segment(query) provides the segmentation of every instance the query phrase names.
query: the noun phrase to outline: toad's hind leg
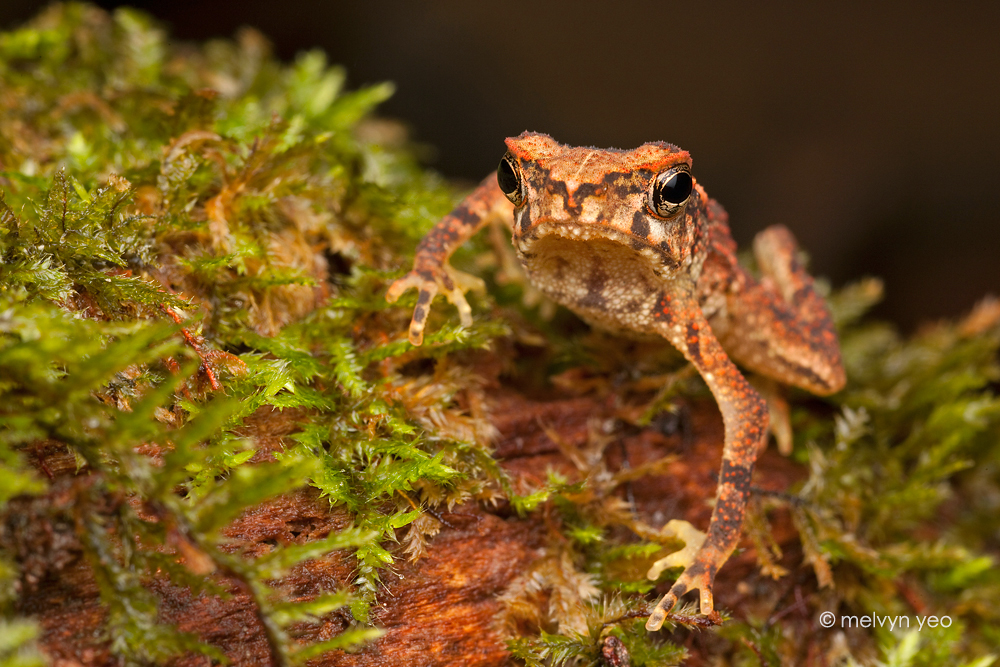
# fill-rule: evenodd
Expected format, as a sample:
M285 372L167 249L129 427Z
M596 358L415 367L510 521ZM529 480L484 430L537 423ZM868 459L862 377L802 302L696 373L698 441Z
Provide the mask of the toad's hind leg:
M723 346L734 359L746 367L784 383L794 385L821 395L833 394L844 386L845 378L838 342L831 315L822 296L816 290L812 278L797 259L797 244L790 231L783 226L775 225L759 233L754 241L754 252L763 277L759 282L744 273L743 289L729 295L727 301L728 321L725 326L716 327Z

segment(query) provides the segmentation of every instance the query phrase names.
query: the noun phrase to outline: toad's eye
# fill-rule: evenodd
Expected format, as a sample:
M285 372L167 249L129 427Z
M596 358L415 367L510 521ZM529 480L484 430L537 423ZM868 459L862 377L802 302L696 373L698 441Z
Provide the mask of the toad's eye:
M686 165L678 165L658 174L653 180L650 189L648 207L655 216L662 218L671 218L681 211L690 197L693 187L693 179L690 173L690 168Z
M524 202L525 196L520 169L516 160L509 152L501 160L497 169L497 181L501 190L505 195L515 206L519 206Z

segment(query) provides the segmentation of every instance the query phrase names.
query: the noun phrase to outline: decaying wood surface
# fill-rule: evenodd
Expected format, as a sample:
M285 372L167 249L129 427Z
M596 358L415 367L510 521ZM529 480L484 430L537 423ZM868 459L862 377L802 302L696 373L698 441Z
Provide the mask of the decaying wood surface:
M507 507L478 507L469 505L444 516L448 524L431 540L429 555L413 563L402 557L383 576L383 586L372 620L386 634L355 653L331 652L309 664L366 666L371 665L501 665L510 663L495 620L501 606L496 597L546 551L544 512L521 519ZM37 618L44 631L42 644L57 666L118 664L108 651L97 586L83 557L74 527L69 519L73 485L87 484L86 475L76 475L74 459L60 445L40 445L33 454L54 480L48 495L12 501L4 535L22 570L20 612ZM647 429L626 428L604 454L608 467L616 471L625 459L633 466L671 454L677 455L667 474L632 482L631 493L640 516L653 527L682 516L703 530L709 519L723 440L719 411L709 399L686 403L680 421ZM614 418L612 403L579 397L540 403L511 392L493 398L492 421L501 434L494 450L516 481L537 484L551 467L572 476L576 472L551 436L581 447L592 434L594 420ZM222 649L236 665L268 665L268 647L249 597L232 582L229 598L193 594L159 579L147 583L162 601L164 619ZM295 544L321 538L347 524L347 517L334 511L314 492L304 491L257 507L234 523L228 531L236 549L252 555L266 552L274 543ZM789 597L802 578L801 555L789 520L779 512L772 520L773 533L785 553L782 562L794 572L777 583L761 575L750 540L744 535L743 547L720 572L716 592L717 604L740 617L765 590L772 602ZM354 560L348 552L336 552L294 570L284 584L292 597L303 598L350 584ZM759 488L783 490L803 475L802 469L769 450L762 458L754 481ZM713 652L713 633L677 631L672 639L691 648L690 664L702 664ZM343 610L310 629L306 640L331 638L348 626L350 612ZM279 442L283 432L264 418L255 420L256 437L265 446ZM209 665L208 658L191 656L174 661L175 665Z

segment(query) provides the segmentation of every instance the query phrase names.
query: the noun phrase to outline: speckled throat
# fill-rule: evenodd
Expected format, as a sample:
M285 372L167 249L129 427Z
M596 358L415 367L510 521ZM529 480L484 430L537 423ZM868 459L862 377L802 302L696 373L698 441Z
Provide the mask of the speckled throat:
M537 227L537 233L520 240L517 245L518 255L532 283L555 301L568 308L592 325L629 337L641 333L658 337L652 314L664 286L663 264L669 261L662 252L648 247L634 248L629 237L605 228L565 223L547 223Z

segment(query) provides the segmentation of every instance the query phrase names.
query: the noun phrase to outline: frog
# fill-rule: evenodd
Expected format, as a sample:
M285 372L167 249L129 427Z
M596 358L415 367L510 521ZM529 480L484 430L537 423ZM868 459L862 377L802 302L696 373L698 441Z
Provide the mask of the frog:
M462 326L471 326L473 314L464 294L477 286L477 280L450 267L449 256L490 221L501 220L511 229L514 251L530 285L592 325L620 335L664 338L695 367L716 401L724 424L724 440L714 506L706 533L681 574L652 609L645 627L656 632L684 595L697 589L700 613L717 619L713 592L716 574L733 552L739 540L756 459L768 441L768 403L736 364L759 376L825 396L843 389L846 379L831 311L801 259L794 235L783 225L771 225L756 235L752 247L758 270L754 273L739 263L725 208L708 196L693 174L691 154L670 143L654 141L630 150L567 146L542 133L526 132L505 140L507 150L496 168L418 243L412 270L391 284L385 296L392 303L411 288L418 293L407 336L413 345L421 345L432 301L439 292L457 308Z

